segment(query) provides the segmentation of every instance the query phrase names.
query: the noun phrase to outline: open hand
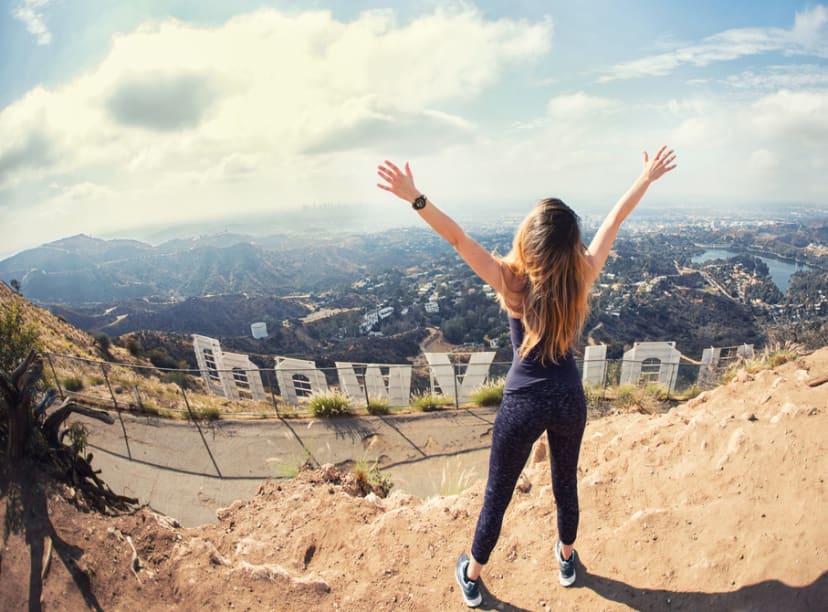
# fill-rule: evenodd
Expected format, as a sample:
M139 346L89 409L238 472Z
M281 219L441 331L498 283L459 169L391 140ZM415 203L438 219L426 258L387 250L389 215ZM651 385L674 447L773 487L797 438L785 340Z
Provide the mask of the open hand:
M414 178L408 163L406 161L404 173L396 165L386 159L383 163L378 166L378 175L385 182L376 184L379 188L390 192L408 202L413 202L420 194L414 183Z
M676 155L672 149L665 152L668 146L664 145L657 152L652 160L650 160L647 152L643 151L643 169L642 174L648 181L653 182L668 172L676 168L676 164L672 162L676 161Z

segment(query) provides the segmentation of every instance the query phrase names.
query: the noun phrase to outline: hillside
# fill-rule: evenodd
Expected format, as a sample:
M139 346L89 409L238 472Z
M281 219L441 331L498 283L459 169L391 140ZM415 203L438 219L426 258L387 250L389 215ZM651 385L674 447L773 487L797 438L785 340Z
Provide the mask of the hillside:
M37 330L41 349L61 354L72 354L79 357L94 359L101 359L100 352L95 345L92 335L75 327L69 323L45 310L34 305L14 292L4 283L0 281L0 309L5 310L11 308L14 303L21 309L22 317L25 322ZM129 354L124 350L121 356L125 357ZM114 346L112 351L121 351Z
M159 303L146 300L129 300L105 309L103 313L93 308L74 308L58 305L51 306L52 312L83 329L103 332L115 336L137 331L148 330L191 334L196 333L217 336L250 336L250 323L261 320L270 321L273 330L282 320L301 317L308 313L308 308L295 301L271 296L216 295L207 297L189 298L183 301Z
M485 609L511 610L594 609L691 610L816 610L828 600L828 542L825 438L828 431L828 385L809 387L807 381L828 375L828 348L768 371L738 373L734 380L662 415L618 414L588 423L581 460L581 530L577 546L581 560L575 589L559 588L548 559L552 553L554 517L545 447L538 445L526 469L526 479L509 508L499 544L484 575ZM386 499L353 497L331 471L304 471L294 480L264 482L255 497L217 512L217 523L185 530L145 509L132 516L109 519L79 512L66 501L72 491L40 491L40 498L27 498L29 543L54 530L55 546L45 557L53 559L41 592L38 578L32 590L49 608L80 609L86 604L106 609L445 610L464 610L451 573L457 554L468 549L484 486L479 482L460 494L421 500L396 490ZM3 552L0 597L10 610L26 609L30 571L40 572L40 562L31 562L26 534L13 527ZM0 506L1 520L8 522L13 507L9 500Z
M395 240L380 243L371 235L349 236L314 236L313 240L298 241L286 236L273 236L259 239L235 234L222 234L186 240L177 239L155 246L132 240L107 240L81 235L52 242L19 253L0 262L0 280L19 280L24 295L37 302L73 305L109 303L130 299L182 297L243 293L285 295L298 291L325 290L336 284L352 282L367 270L396 265L407 266L418 260L411 251L406 232L401 232Z

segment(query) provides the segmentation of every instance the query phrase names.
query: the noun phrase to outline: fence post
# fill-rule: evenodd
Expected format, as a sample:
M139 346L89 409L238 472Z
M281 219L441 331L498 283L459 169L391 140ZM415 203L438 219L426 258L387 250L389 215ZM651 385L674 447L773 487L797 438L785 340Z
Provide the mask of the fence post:
M275 394L273 390L274 386L275 385L271 384L269 386L271 398L273 403L275 413L278 419L280 416L278 408L278 404L275 398ZM275 372L268 370L269 374L275 377Z
M65 400L65 396L61 385L55 370L50 354L46 352L46 356L53 374L55 381L61 400Z
M113 403L121 425L127 451L128 457L132 461L131 451L125 426L122 418L121 411L108 378L107 372L105 364L101 362L101 369L106 383L113 401Z
M455 408L459 408L459 397L458 392L457 375L458 377L457 368L457 364L452 364L453 376L454 388Z
M218 474L219 478L224 478L209 447L209 445L204 436L201 428L189 404L188 399L184 390L183 387L179 387L184 398L186 407L191 419L192 419L197 428L212 462Z
M369 408L370 404L370 400L367 387L367 372L368 366L366 363L363 367L363 388L365 397L366 405L366 412Z

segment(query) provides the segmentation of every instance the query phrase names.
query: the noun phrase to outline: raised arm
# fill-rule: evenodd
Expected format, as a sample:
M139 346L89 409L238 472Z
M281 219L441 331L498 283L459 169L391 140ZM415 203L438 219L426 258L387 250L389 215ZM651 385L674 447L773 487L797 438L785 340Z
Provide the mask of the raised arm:
M651 184L662 176L676 167L674 163L676 156L672 149L667 150L666 144L660 148L651 161L645 150L643 154L643 169L641 174L629 189L617 202L600 227L589 246L588 253L593 270L593 282L599 275L606 261L619 229L622 223L640 201Z
M417 210L421 218L436 232L450 244L479 277L499 293L503 293L500 265L495 257L465 233L457 223L426 198L424 207ZM403 172L389 160L378 166L378 174L383 182L376 184L379 188L390 192L409 203L413 203L419 196L425 197L415 186L412 172L407 161Z

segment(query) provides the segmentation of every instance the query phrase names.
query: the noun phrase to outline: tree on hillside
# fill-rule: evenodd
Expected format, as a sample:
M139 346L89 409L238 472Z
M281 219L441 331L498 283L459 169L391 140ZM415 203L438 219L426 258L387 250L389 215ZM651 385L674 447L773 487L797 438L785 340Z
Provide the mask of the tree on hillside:
M19 281L16 279L11 279L11 280L9 284L12 289L17 293L20 294L20 290L21 286Z
M67 398L56 410L46 413L56 396L51 388L42 394L43 362L36 350L32 350L14 370L0 369L0 466L3 472L15 476L25 461L32 461L43 468L55 480L74 487L79 493L78 502L103 512L130 510L138 500L116 494L101 480L91 466L92 454L86 454L86 431L79 423L64 428L64 423L73 412L111 424L115 421L107 412L82 406Z
M3 309L0 318L0 369L8 372L12 370L23 360L30 350L37 347L37 334L34 328L25 321L21 305L15 300L7 308Z
M55 479L78 489L85 503L101 511L128 509L138 501L113 493L90 466L92 454L84 455L86 448L86 430L77 423L64 428L65 420L74 412L109 423L115 422L107 412L82 406L68 398L53 412L46 414L55 397L54 389L46 389L43 377L43 362L38 352L38 338L36 329L27 323L20 302L14 301L3 309L0 315L0 467L4 473L12 473L26 459L32 459L45 468Z

